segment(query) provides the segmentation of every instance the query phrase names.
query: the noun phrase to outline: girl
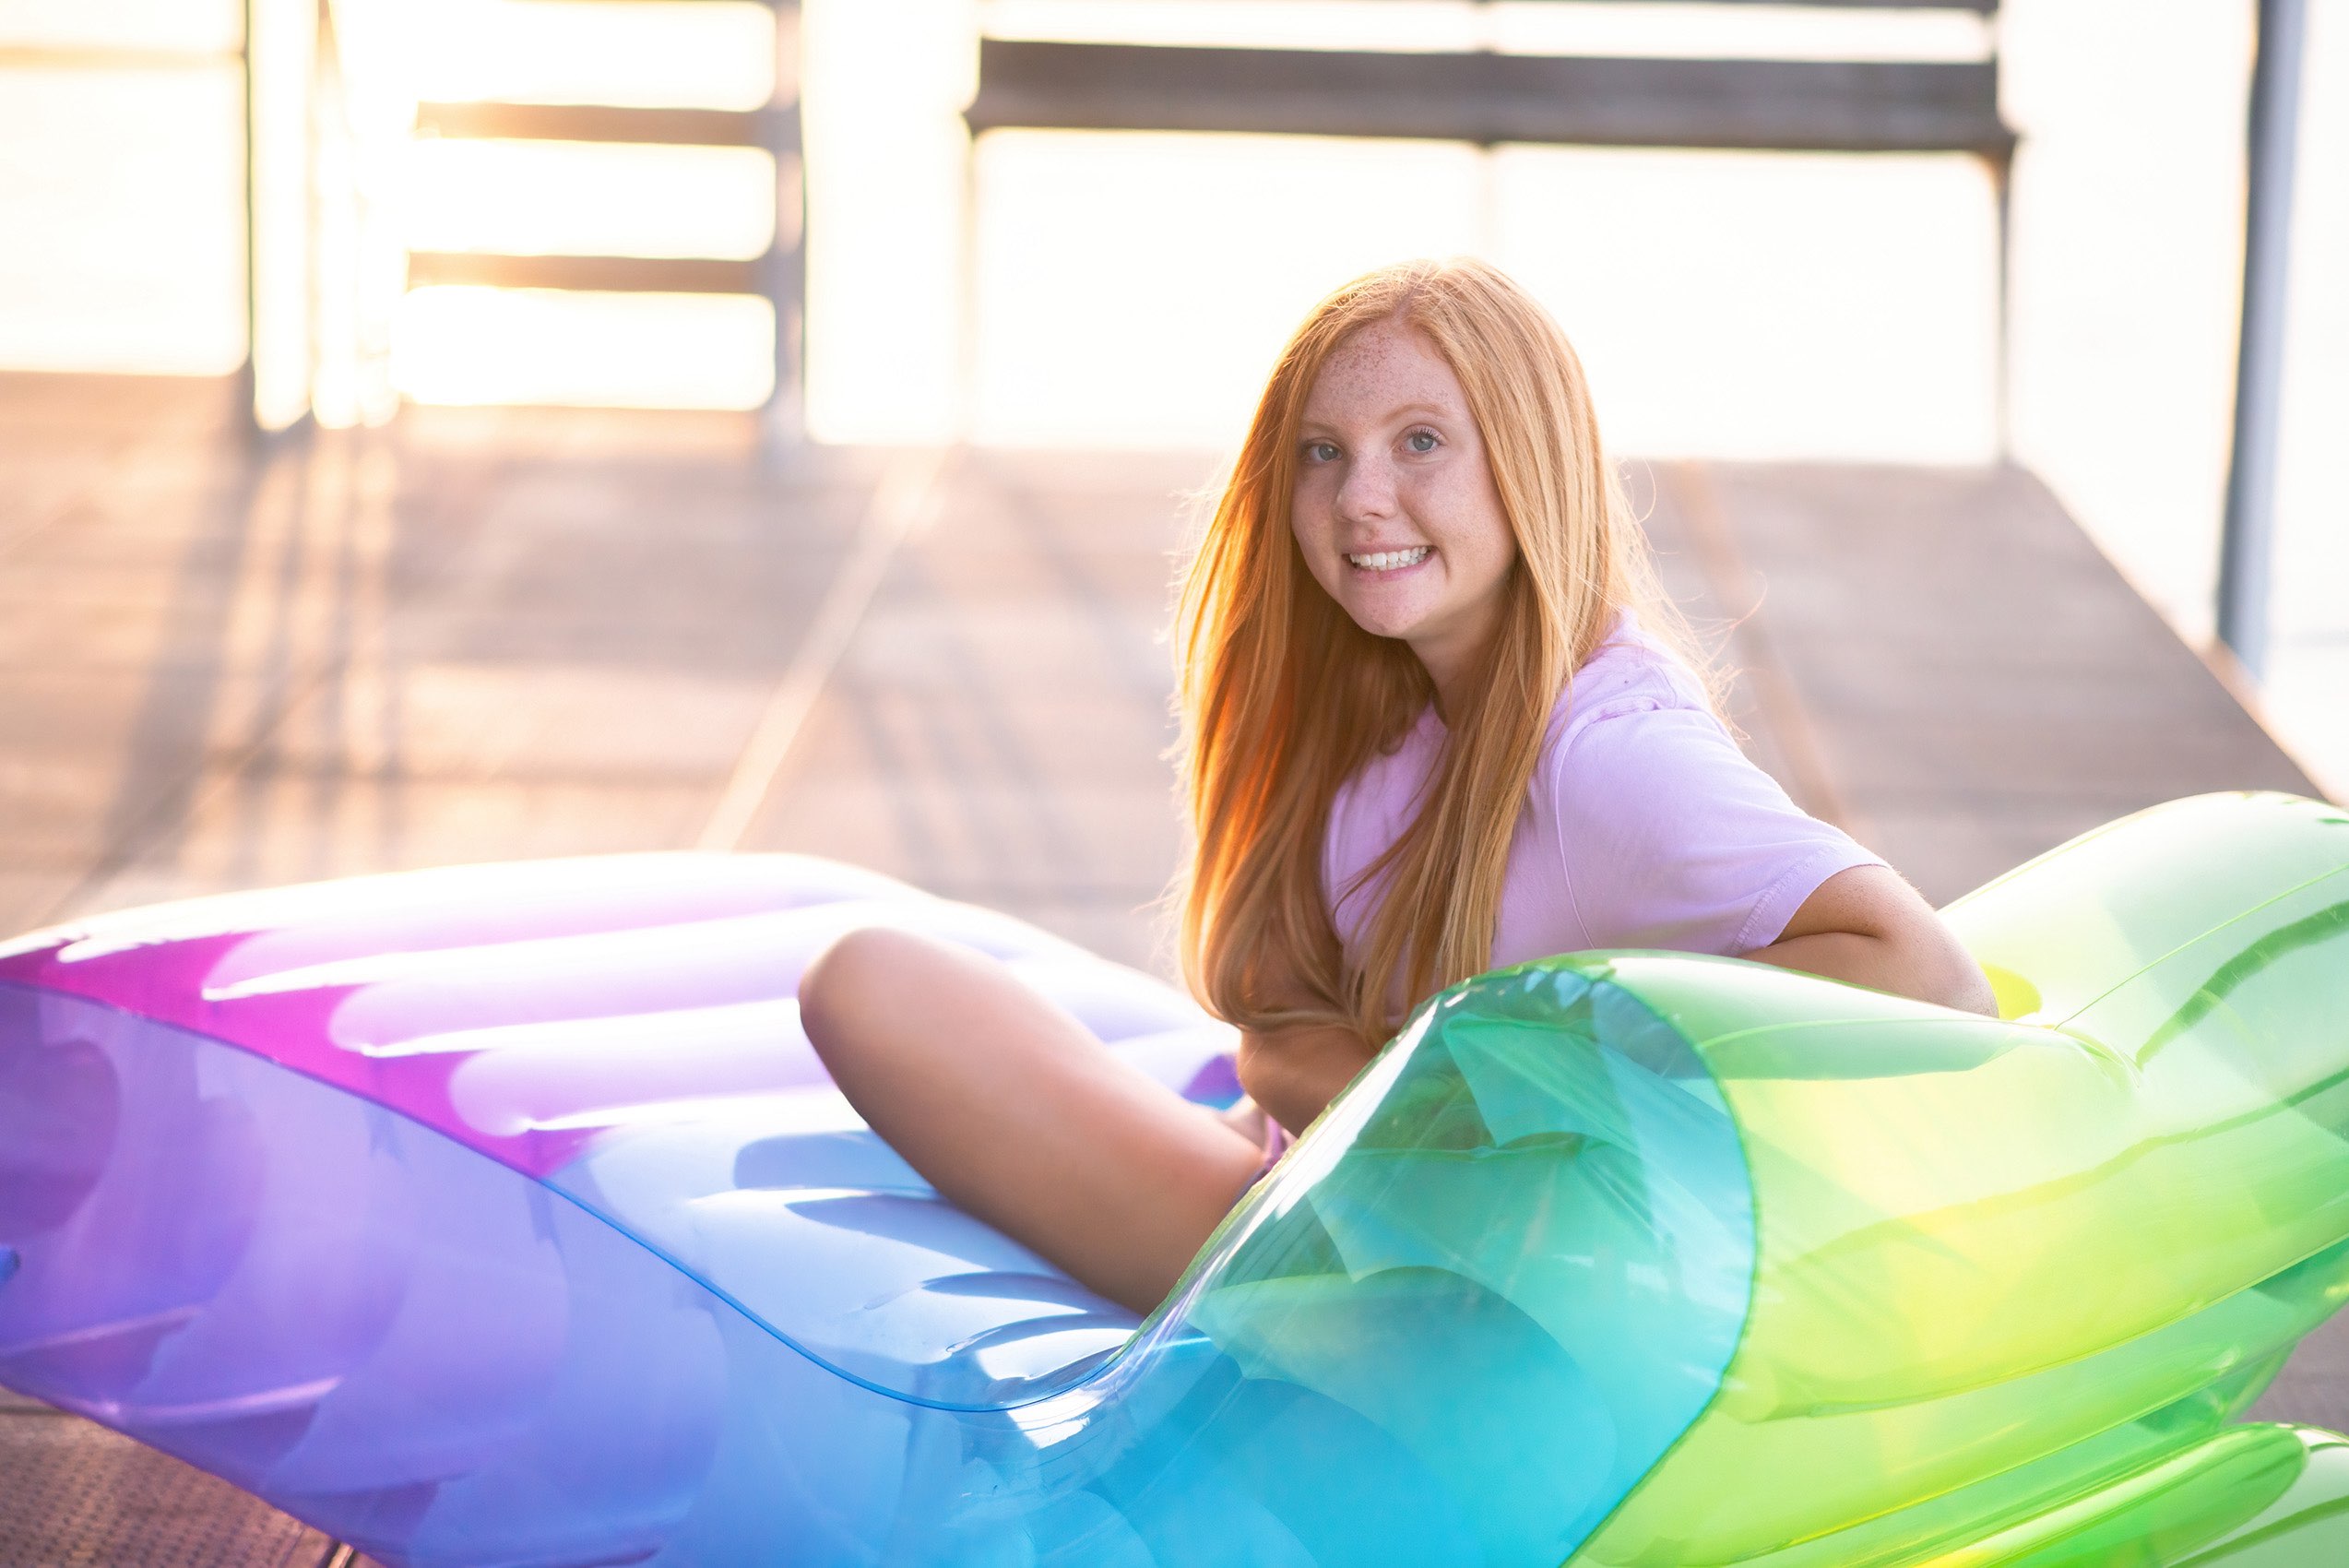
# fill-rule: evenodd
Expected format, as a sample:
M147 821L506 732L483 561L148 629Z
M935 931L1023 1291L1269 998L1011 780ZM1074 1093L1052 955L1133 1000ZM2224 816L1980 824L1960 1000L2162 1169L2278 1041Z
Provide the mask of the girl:
M1283 351L1182 587L1176 637L1192 857L1182 885L1181 959L1193 992L1240 1030L1240 1103L1223 1114L1186 1102L1103 1048L1074 1020L985 958L900 932L850 932L808 968L800 993L806 1032L851 1103L945 1198L1038 1251L1097 1292L1145 1313L1161 1300L1233 1202L1354 1076L1418 1000L1475 972L1548 954L1602 947L1670 948L1747 957L1976 1011L1994 1011L1985 977L1923 899L1876 856L1800 811L1736 746L1685 657L1596 426L1577 357L1548 313L1497 268L1463 260L1400 264L1350 282L1316 306Z

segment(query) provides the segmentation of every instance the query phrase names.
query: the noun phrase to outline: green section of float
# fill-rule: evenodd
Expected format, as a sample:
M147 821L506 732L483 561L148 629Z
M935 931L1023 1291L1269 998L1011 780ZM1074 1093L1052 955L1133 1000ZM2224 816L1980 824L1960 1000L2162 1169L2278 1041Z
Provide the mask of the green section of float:
M2098 1568L2129 1563L2161 1564L2167 1568L2330 1568L2349 1561L2349 1443L2332 1433L2279 1426L2235 1426L2130 1474L2065 1507L2056 1508L1939 1560L1953 1568Z
M1869 1568L1909 1563L2272 1567L2343 1562L2349 1467L2336 1439L2279 1428L2229 1428L2300 1338L2349 1298L2349 815L2321 803L2272 796L2205 797L2139 814L2049 854L1952 907L1949 919L1993 974L2007 1020L1980 1019L1747 964L1637 953L1609 956L1607 978L1682 1034L1709 1069L1737 1126L1750 1175L1758 1243L1751 1312L1718 1393L1673 1449L1569 1560L1590 1568Z

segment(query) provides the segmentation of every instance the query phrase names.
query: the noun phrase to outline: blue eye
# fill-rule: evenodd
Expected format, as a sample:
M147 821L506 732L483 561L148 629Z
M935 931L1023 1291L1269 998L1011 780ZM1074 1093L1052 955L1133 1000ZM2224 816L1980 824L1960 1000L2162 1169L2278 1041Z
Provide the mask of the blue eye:
M1310 462L1326 462L1334 459L1337 449L1334 444L1323 439L1305 443L1304 454Z
M1406 442L1411 451L1423 454L1433 450L1440 441L1434 432L1422 429L1415 431L1406 435Z

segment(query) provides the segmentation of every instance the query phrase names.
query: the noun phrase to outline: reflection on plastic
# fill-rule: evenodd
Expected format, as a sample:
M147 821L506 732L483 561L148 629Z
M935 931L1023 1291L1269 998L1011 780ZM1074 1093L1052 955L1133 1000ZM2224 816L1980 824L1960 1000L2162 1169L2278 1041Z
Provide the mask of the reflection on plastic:
M836 931L881 921L932 931L1002 957L1161 1081L1207 1101L1228 1096L1228 1034L1161 986L1008 921L825 861L659 855L418 873L130 911L0 950L0 1383L89 1415L233 1480L390 1564L809 1563L1832 1564L2313 1564L2349 1561L2349 1443L2313 1431L2227 1424L2349 1290L2349 823L2317 802L2233 795L2175 803L2080 839L1952 907L2009 1016L1976 1018L1750 963L1647 953L1572 955L1479 978L1434 1000L1225 1224L1160 1312L1142 1324L942 1202L831 1090L795 1022L799 968Z

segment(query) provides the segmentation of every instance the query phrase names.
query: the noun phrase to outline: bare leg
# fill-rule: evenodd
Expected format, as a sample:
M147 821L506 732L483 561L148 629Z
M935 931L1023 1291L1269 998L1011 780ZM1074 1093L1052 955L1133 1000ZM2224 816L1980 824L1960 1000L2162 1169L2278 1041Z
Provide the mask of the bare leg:
M1106 1049L1075 1019L987 957L908 932L872 928L846 934L811 963L799 990L804 1029L840 1088L873 1129L952 1203L1038 1252L1093 1290L1143 1313L1161 1301L1259 1166L1263 1152L1244 1130L1251 1115L1224 1116L1186 1101Z

